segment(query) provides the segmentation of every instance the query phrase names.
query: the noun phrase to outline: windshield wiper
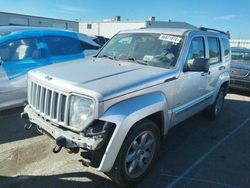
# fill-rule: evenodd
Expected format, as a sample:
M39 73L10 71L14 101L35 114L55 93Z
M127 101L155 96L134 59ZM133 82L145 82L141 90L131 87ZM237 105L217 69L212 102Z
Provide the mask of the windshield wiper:
M98 56L96 57L103 58L107 58L112 60L116 60L116 56L112 56L104 55L100 55L102 56Z
M142 65L148 65L148 62L143 60L132 58L134 57L129 57L128 60L129 60Z
M129 58L125 58L121 60L127 60L140 64L144 65L148 65L148 62L143 60L136 59L132 57L127 57Z

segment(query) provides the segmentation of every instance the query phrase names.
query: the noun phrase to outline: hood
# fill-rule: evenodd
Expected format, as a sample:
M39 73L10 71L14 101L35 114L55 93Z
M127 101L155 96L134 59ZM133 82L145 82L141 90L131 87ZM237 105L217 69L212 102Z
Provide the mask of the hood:
M171 70L138 64L131 62L110 60L105 58L87 58L79 60L64 63L51 65L37 69L33 71L34 73L39 72L39 75L48 76L62 81L69 82L75 86L98 93L101 98L103 98L98 100L106 100L130 93L138 90L156 85L164 82L164 80L171 76Z

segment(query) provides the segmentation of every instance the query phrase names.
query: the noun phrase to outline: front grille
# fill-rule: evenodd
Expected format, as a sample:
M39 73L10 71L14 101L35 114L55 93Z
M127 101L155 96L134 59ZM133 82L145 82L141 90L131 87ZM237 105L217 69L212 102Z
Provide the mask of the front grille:
M59 124L60 125L67 125L67 112L68 108L67 107L68 99L69 97L61 92L43 86L34 82L30 82L29 87L28 99L29 103L33 109L43 117L54 122Z

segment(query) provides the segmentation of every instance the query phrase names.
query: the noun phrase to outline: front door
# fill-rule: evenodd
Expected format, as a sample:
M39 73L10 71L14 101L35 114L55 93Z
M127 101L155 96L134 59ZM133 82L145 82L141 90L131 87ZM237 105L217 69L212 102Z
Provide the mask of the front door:
M198 72L184 71L180 75L176 83L176 87L175 106L173 110L173 114L172 125L175 125L199 111L204 105L204 95L206 95L207 77L207 73L202 72ZM205 45L203 37L194 37L191 41L187 57L185 63L193 62L196 58L205 58Z

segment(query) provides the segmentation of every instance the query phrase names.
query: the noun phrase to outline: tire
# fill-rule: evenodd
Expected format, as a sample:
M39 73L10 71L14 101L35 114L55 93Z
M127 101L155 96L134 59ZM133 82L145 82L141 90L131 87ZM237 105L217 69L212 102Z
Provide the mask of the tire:
M226 93L225 88L223 87L221 87L213 104L208 107L204 112L205 112L205 115L208 119L213 120L218 119L218 118L220 115L223 109L224 104L224 100Z
M134 125L127 135L126 139L125 139L117 157L114 165L112 169L108 174L112 180L122 187L126 187L131 186L137 183L143 179L147 175L149 171L156 159L159 152L160 142L160 132L158 126L152 121L147 119L139 122Z

